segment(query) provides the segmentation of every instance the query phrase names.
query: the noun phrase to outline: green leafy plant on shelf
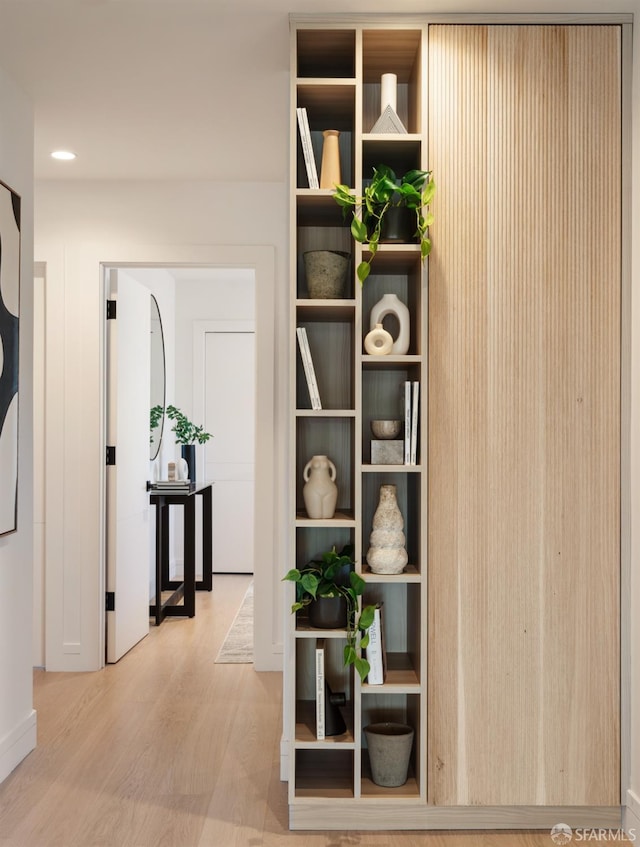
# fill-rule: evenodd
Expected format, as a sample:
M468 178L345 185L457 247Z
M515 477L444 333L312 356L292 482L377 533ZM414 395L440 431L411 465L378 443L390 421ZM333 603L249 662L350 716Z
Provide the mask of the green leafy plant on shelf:
M312 560L303 567L290 570L282 579L296 583L296 601L290 609L294 614L322 598L343 598L346 604L346 644L344 650L344 663L345 667L353 664L363 682L370 670L369 662L358 653L358 647L362 650L369 645L369 629L374 619L375 605L365 606L358 614L359 600L365 589L365 580L354 571L355 564L352 545L347 545L338 553L335 546L330 550L321 554L321 558Z
M348 186L340 184L336 186L333 196L335 201L343 210L343 215L352 212L351 233L355 240L363 244L368 242L369 259L360 263L357 269L357 275L362 285L369 275L381 238L385 217L392 207L405 207L415 213L416 225L415 236L419 239L422 261L428 256L431 250L431 241L426 233L433 222L433 215L428 209L435 193L435 184L431 178L431 171L412 169L399 178L390 166L381 164L373 168L373 179L365 186L363 195L359 196L352 193Z
M191 422L182 411L172 405L168 405L165 410L168 418L174 422L172 430L175 434L175 439L177 444L181 445L204 444L213 436L209 433L205 431L203 426L198 426Z

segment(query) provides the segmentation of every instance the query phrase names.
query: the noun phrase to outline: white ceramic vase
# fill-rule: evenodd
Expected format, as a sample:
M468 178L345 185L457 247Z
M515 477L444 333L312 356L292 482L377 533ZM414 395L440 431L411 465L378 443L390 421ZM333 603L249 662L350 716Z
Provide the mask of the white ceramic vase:
M305 484L303 488L303 498L307 514L310 519L316 520L333 518L336 506L338 490L335 483L336 475L336 468L332 461L325 455L314 455L305 466L303 473Z
M364 343L365 351L370 355L386 355L391 353L394 341L390 333L385 330L381 323L377 323L373 329L365 336Z
M408 307L400 300L396 294L387 293L372 307L370 315L370 329L374 330L377 324L382 324L385 317L389 315L394 315L398 323L399 330L397 338L393 342L391 353L397 355L403 355L408 352L410 344L410 315Z
M397 502L395 485L388 484L380 486L379 502L373 517L373 528L370 537L370 545L367 555L367 562L372 572L382 574L398 574L403 571L408 561L408 557L405 547L404 521Z

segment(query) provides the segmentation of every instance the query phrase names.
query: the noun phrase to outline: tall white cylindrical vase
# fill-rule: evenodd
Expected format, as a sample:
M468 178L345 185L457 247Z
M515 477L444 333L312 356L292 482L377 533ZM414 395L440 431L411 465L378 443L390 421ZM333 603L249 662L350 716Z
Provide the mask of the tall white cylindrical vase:
M380 112L383 113L386 107L389 106L395 111L397 111L397 75L393 73L386 73L381 75L381 97Z

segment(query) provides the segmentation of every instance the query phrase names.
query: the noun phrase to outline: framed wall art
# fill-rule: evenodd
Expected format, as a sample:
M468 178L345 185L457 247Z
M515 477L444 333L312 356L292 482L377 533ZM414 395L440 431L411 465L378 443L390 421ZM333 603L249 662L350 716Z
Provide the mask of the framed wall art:
M19 310L20 288L20 215L21 201L20 196L0 180L0 536L16 531L17 527L18 459L18 400L19 366Z

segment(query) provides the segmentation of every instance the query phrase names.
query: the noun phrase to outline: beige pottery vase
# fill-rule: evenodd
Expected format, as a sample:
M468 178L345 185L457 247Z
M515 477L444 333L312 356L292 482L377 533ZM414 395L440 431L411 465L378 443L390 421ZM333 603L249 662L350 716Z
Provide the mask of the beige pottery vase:
M380 486L379 502L373 518L373 528L370 537L370 545L367 555L367 562L372 572L382 574L398 574L403 571L408 561L408 557L405 547L404 521L397 503L396 486L389 484Z
M325 455L315 455L306 465L303 472L305 484L303 488L303 498L308 518L316 520L333 518L336 506L338 490L335 482L336 476L336 468L332 461Z

